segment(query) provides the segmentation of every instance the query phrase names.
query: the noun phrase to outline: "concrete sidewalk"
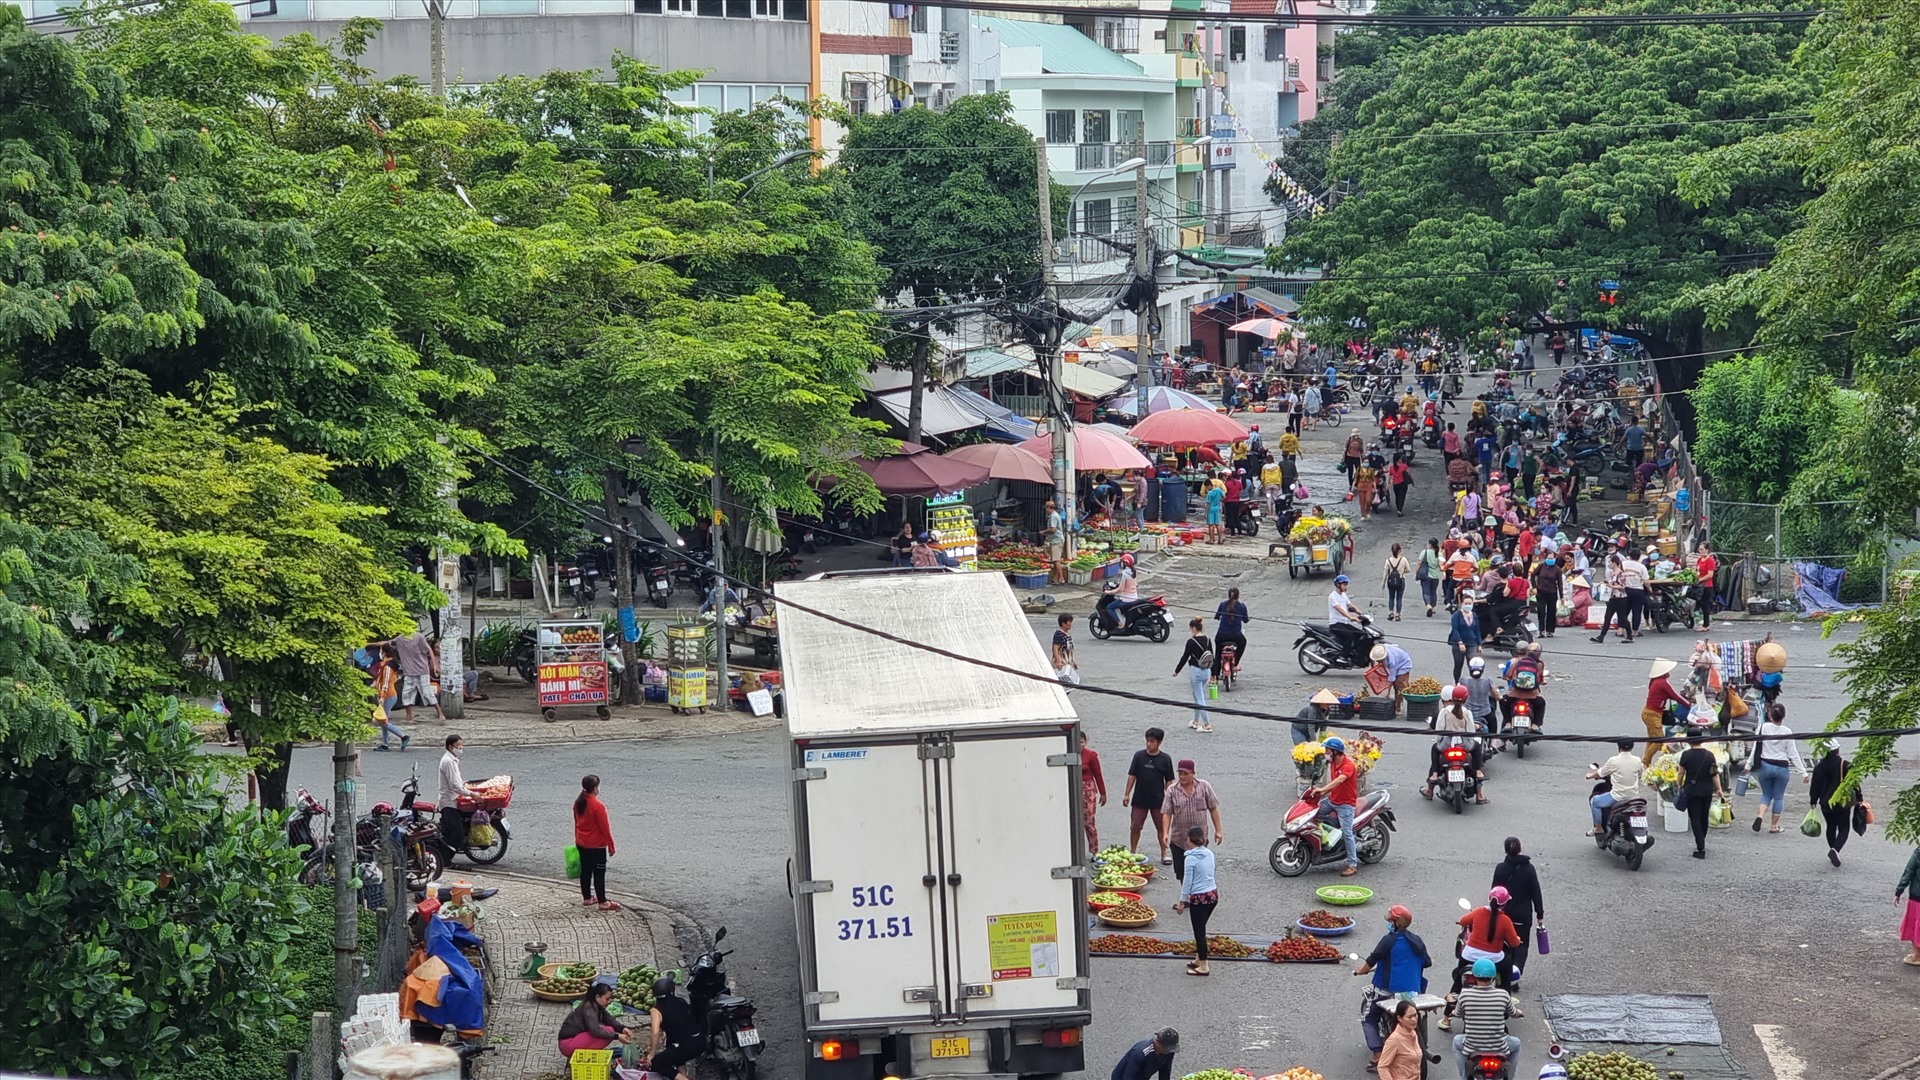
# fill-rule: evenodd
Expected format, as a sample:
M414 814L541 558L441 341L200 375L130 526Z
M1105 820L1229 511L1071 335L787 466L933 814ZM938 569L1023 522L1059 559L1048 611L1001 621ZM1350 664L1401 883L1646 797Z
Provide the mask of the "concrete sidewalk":
M478 887L498 887L501 893L482 903L486 913L479 929L488 941L498 978L497 999L490 1007L487 1039L500 1049L477 1060L476 1073L485 1080L532 1080L550 1072L566 1076L566 1063L557 1050L557 1032L572 1005L536 999L519 975L527 955L523 943L544 941L546 962L591 962L608 975L642 963L664 972L685 966L688 950L699 948L703 931L685 915L639 896L610 891L608 896L624 905L623 911L607 912L583 906L576 882L500 872L463 870L446 874L442 881L465 880Z
M415 709L417 723L410 726L397 716L394 724L412 735L412 753L430 749L437 759L447 732L459 732L469 744L492 747L567 744L591 741L673 738L742 733L777 726L784 722L776 716L755 717L751 713L709 706L707 713L676 714L663 704L611 707L611 719L600 720L591 707L561 708L555 721L543 721L532 687L510 673L495 680L483 678L482 688L490 700L466 703L463 719L441 722L431 710Z

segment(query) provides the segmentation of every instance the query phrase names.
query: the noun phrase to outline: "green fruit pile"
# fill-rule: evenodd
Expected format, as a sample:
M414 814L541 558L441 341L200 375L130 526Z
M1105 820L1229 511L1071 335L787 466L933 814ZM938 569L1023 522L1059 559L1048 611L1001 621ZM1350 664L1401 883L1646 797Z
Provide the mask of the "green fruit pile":
M590 979L581 979L552 978L536 980L529 985L536 991L548 994L570 997L580 997L586 994L590 985Z
M564 966L556 970L556 977L565 980L592 980L598 973L597 965L583 962Z
M627 968L619 974L615 991L615 1000L625 1007L644 1012L653 1007L653 983L659 976L659 972L645 964Z
M1601 1054L1589 1052L1577 1055L1569 1060L1567 1067L1570 1080L1660 1080L1660 1071L1652 1064L1622 1052L1612 1052Z
M1181 1080L1247 1080L1246 1075L1226 1069L1212 1068L1188 1074Z

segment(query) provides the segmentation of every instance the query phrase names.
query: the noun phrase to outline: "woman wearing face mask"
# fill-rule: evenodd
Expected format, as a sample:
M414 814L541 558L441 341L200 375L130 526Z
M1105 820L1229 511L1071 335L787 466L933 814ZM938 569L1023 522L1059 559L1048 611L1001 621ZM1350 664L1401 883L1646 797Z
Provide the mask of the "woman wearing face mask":
M1370 954L1354 971L1355 976L1372 975L1371 983L1362 996L1361 1026L1374 1060L1369 1065L1370 1071L1378 1065L1384 1076L1386 1063L1383 1053L1383 1039L1378 1021L1374 1014L1376 1001L1406 993L1424 992L1427 982L1425 971L1432 964L1424 940L1410 932L1411 914L1408 908L1395 904L1389 910L1385 920L1387 929ZM1416 1077L1418 1056L1416 1047Z

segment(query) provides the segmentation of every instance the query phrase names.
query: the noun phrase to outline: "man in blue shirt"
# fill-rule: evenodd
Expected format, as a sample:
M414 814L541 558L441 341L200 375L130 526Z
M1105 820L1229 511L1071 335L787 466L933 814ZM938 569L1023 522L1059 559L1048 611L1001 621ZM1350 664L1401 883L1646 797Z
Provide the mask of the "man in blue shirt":
M1482 485L1489 482L1493 461L1497 446L1496 442L1490 434L1482 434L1474 443L1475 454L1480 469Z
M1167 1028L1131 1047L1113 1069L1109 1080L1171 1080L1172 1064L1180 1040L1176 1030Z
M1379 1019L1374 1013L1374 1002L1403 994L1423 993L1427 985L1425 971L1432 962L1423 940L1410 932L1411 912L1406 907L1396 904L1389 909L1386 919L1388 930L1367 957L1353 972L1357 976L1372 974L1371 989L1363 995L1361 1022L1364 1036L1376 1062L1384 1042Z
M1630 466L1637 465L1641 462L1644 451L1646 432L1644 427L1636 420L1624 431L1624 439L1627 459Z

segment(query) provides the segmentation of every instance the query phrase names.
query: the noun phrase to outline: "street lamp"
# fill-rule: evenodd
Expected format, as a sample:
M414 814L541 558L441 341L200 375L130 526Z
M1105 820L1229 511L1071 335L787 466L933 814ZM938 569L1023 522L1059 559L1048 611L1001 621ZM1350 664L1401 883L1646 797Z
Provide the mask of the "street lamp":
M815 152L810 149L786 151L777 156L771 164L738 177L736 182L745 183L798 161L811 158ZM712 193L715 183L712 159L708 161L708 194ZM758 185L751 185L741 195L742 200Z
M1140 168L1146 164L1145 158L1136 156L1128 159L1088 179L1076 187L1069 197L1069 226L1070 236L1074 233L1073 224L1075 220L1078 198L1093 184L1108 177Z

